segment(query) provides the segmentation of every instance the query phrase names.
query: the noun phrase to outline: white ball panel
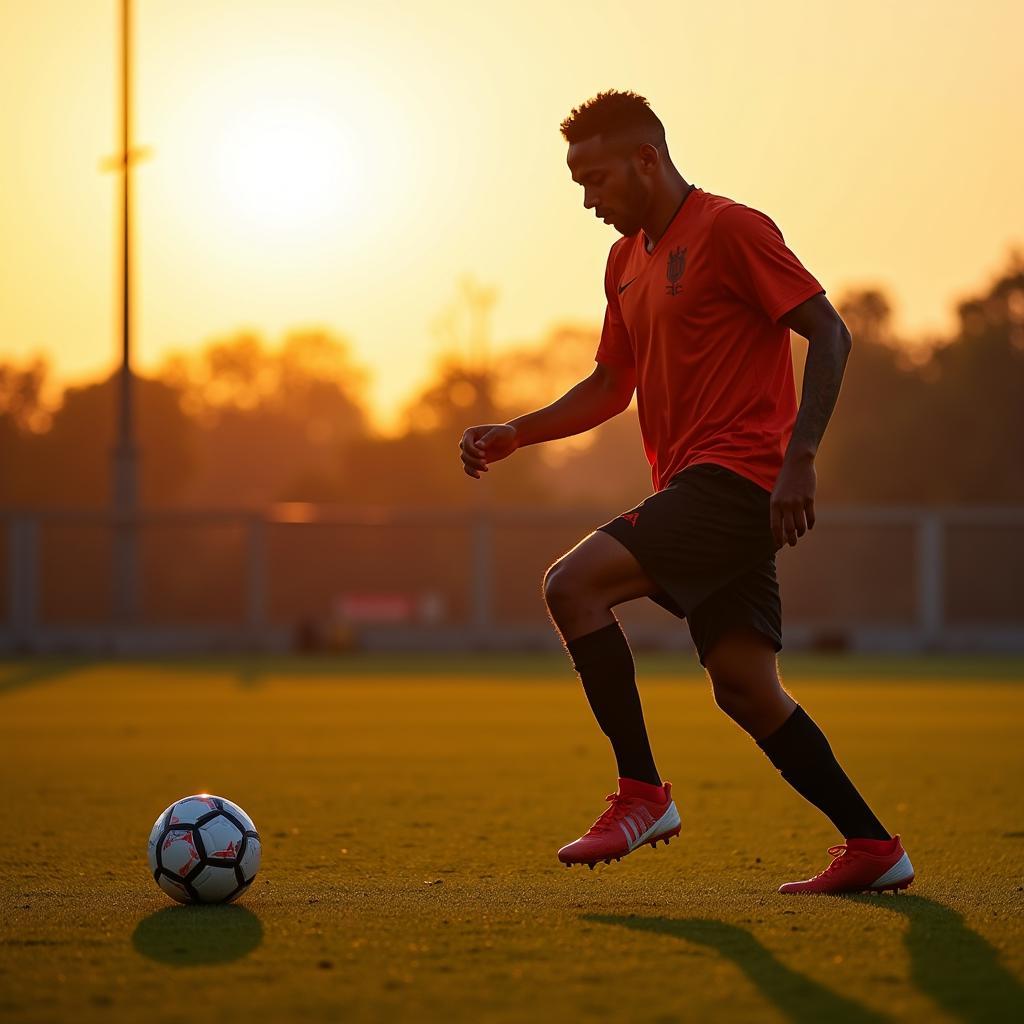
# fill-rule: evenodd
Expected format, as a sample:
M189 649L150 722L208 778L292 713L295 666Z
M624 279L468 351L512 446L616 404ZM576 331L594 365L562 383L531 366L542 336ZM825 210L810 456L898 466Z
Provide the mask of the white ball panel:
M163 821L166 814L170 808L166 808L157 818L154 822L150 834L150 840L153 841L157 838L162 830Z
M183 877L199 863L200 859L191 830L174 830L168 833L161 846L160 854L162 866L169 871Z
M251 881L256 874L260 866L261 858L261 849L259 840L249 836L246 841L246 849L239 863L244 877L247 882Z
M157 881L157 883L162 890L178 902L183 903L190 903L191 901L187 891L184 886L165 875L161 874Z
M174 806L170 824L193 824L202 816L218 809L213 797L209 794L197 794L178 801Z
M191 883L198 895L201 902L208 903L224 902L238 886L238 879L233 868L207 865Z
M161 815L154 824L149 837L147 849L147 858L151 875L157 869L157 849L160 839L162 830L161 826L163 816Z
M223 815L219 816L203 824L198 830L200 834L207 859L221 859L233 862L236 858L242 841L242 834L234 824Z
M235 816L242 824L247 831L256 831L255 825L250 817L236 804L228 800L221 798L224 808Z

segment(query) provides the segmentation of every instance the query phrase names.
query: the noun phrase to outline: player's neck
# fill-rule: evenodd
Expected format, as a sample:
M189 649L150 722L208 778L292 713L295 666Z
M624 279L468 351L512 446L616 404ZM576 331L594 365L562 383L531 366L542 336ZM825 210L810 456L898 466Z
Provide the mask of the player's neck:
M645 246L648 253L652 251L671 223L690 187L689 183L677 172L659 192L642 226L645 237Z

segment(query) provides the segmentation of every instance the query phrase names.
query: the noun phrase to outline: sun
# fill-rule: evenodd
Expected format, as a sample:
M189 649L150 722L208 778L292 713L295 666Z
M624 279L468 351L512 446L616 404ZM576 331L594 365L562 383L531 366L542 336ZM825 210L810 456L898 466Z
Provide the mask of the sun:
M241 111L225 121L216 160L221 194L234 215L253 227L288 230L304 228L358 206L365 183L343 120L324 111L312 110L300 102L278 101Z

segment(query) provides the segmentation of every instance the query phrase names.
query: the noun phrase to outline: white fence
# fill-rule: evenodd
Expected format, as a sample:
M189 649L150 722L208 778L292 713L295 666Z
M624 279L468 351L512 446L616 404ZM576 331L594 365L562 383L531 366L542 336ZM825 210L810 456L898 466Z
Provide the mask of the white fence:
M544 611L540 588L545 566L615 512L604 510L525 510L481 508L470 510L358 509L288 503L259 514L235 510L167 510L146 512L129 522L118 522L105 512L0 509L0 567L8 582L0 600L0 649L8 651L79 652L147 652L228 649L283 651L299 646L431 649L554 647L556 639ZM786 648L827 647L863 650L1024 650L1024 508L824 507L814 531L778 554ZM646 599L618 609L633 642L650 647L689 647L686 626Z

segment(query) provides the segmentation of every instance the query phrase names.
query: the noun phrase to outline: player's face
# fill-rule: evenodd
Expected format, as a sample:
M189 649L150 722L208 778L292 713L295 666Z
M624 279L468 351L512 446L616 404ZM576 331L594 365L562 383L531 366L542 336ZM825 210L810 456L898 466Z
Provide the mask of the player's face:
M595 216L614 227L623 235L631 235L640 229L650 198L650 192L644 178L638 172L635 154L623 153L621 146L608 145L598 136L570 145L567 160L573 180L584 188L584 209L594 210Z

